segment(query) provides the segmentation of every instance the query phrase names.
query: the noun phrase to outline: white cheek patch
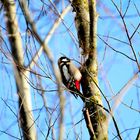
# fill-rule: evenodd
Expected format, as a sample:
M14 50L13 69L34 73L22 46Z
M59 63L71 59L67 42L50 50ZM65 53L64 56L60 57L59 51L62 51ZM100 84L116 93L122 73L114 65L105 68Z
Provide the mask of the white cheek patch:
M62 62L68 62L68 59L64 58L63 60L62 58Z

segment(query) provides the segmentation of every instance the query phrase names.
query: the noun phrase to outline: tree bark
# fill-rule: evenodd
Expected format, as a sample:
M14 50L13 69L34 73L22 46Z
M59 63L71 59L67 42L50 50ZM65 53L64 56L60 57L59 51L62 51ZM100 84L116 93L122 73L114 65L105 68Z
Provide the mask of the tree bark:
M16 83L18 95L19 95L19 115L20 123L22 130L23 134L23 138L26 140L36 140L36 132L34 122L35 124L32 112L32 108L30 92L29 85L27 81L29 74L28 72L24 70L24 60L23 56L22 43L20 33L18 27L18 23L16 17L16 9L14 0L1 0L4 6L5 12L6 21L8 32L9 40L11 48L13 60L13 64L15 76Z
M82 25L81 26L86 24L89 28L89 29L86 33L86 35L84 33L80 34L78 34L78 39L80 35L82 40L83 36L87 36L89 43L86 43L90 45L88 46L83 46L87 48L88 48L88 55L86 55L87 58L85 63L83 64L81 72L82 72L82 78L81 82L83 93L83 94L88 100L85 99L85 108L83 112L87 126L88 130L89 130L90 138L92 140L107 140L108 138L108 128L106 115L104 109L103 111L101 95L98 83L98 73L97 54L97 37L96 39L97 31L97 23L98 15L96 11L96 0L88 0L90 1L82 0L73 0L72 4L73 8L76 13L76 16L80 16L80 22L82 21L83 22L78 24ZM85 9L87 13L89 13L86 15L90 17L87 17L83 16L83 12ZM88 24L84 19L88 19L89 18L89 21ZM84 10L79 10L79 7L82 9L84 9ZM84 52L87 49L83 49ZM78 11L81 11L81 14L80 12ZM86 22L84 23L83 23L84 21ZM79 30L81 29L76 29ZM80 43L79 46L80 48Z

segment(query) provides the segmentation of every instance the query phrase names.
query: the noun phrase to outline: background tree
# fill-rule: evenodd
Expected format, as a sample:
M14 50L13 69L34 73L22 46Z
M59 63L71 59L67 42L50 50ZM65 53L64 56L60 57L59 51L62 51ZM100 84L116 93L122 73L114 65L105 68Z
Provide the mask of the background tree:
M17 1L1 0L1 12L0 16L1 20L0 29L1 33L0 40L0 58L1 76L0 74L1 84L0 88L1 94L0 108L1 120L0 131L0 137L4 139L33 139L88 139L89 137L92 139L139 139L140 131L140 119L139 114L140 110L139 81L138 82L139 66L139 23L140 13L138 7L139 1L132 0L114 2L113 0L105 1L100 0L96 1L93 0L85 1L76 0L72 2L64 1L52 0L30 1L25 1L21 0ZM84 103L80 99L76 100L68 93L61 83L61 78L57 66L57 60L61 55L65 55L70 58L75 60L75 64L80 67L83 75L82 84L83 93L87 103ZM75 29L75 22L77 28Z

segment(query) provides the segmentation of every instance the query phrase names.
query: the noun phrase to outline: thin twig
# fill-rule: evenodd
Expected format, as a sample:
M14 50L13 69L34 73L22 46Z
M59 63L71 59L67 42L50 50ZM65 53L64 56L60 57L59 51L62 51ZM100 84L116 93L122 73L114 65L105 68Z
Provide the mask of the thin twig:
M62 20L67 13L71 10L71 6L70 5L68 6L63 10L61 14L55 22L51 28L51 29L48 33L44 40L44 43L47 44L48 44L51 38L55 31L61 23L62 21ZM35 65L34 64L38 59L42 52L43 48L43 46L41 46L34 56L31 61L27 67L27 69L31 68Z
M126 10L123 15L123 19L124 18L129 8L131 0L129 0L127 5ZM121 12L121 11L120 10L120 12Z
M126 35L128 39L130 46L131 49L133 54L136 61L137 66L140 71L140 66L136 55L135 51L133 47L129 33L126 23L124 19L124 17L118 8L116 4L113 0L111 0L111 1L117 10L121 18L125 29Z
M124 53L115 49L111 46L104 40L99 36L98 36L107 46L117 53L118 53L122 55L135 62L136 62L136 60L130 57Z
M135 29L133 33L130 37L131 40L135 34L140 26L140 22L137 27Z

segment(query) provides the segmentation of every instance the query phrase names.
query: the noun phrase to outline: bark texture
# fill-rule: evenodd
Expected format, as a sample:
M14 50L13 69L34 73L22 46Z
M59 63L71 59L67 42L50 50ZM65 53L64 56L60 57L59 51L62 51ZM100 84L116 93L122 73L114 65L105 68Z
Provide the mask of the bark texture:
M30 93L29 85L27 81L29 74L28 72L24 71L24 60L23 56L22 43L17 21L16 16L16 9L14 0L1 0L2 4L3 3L5 11L6 22L8 31L9 40L11 48L13 60L13 64L15 76L16 83L18 95L19 95L19 113L20 125L22 129L23 134L23 138L26 140L35 140L36 138L36 133L32 111L32 107Z
M85 99L85 107L83 111L88 130L89 130L90 138L92 140L107 140L108 138L108 129L106 115L104 109L103 111L101 95L98 83L98 73L97 54L97 40L96 36L97 32L97 23L98 15L96 11L96 0L73 0L72 4L73 8L76 13L76 18L79 17L80 19L78 24L82 26L78 27L81 28L86 32L78 33L78 38L83 39L83 43L86 35L87 39L89 42L85 44L84 45L83 51L86 51L86 57L87 57L86 61L83 65L81 72L82 72L82 80L81 82L82 86L83 94L88 100ZM88 22L84 19L89 19L89 21ZM86 11L86 15L82 12ZM81 47L81 44L78 45ZM78 31L81 29L77 29ZM88 51L86 50L88 47ZM87 16L87 17L84 16L88 15ZM84 26L87 25L87 27ZM80 8L81 10L78 9Z
M89 12L88 1L86 0L73 0L72 2L73 10L76 14L75 19L75 24L77 29L77 33L79 42L79 46L82 50L82 55L87 56L89 52Z

